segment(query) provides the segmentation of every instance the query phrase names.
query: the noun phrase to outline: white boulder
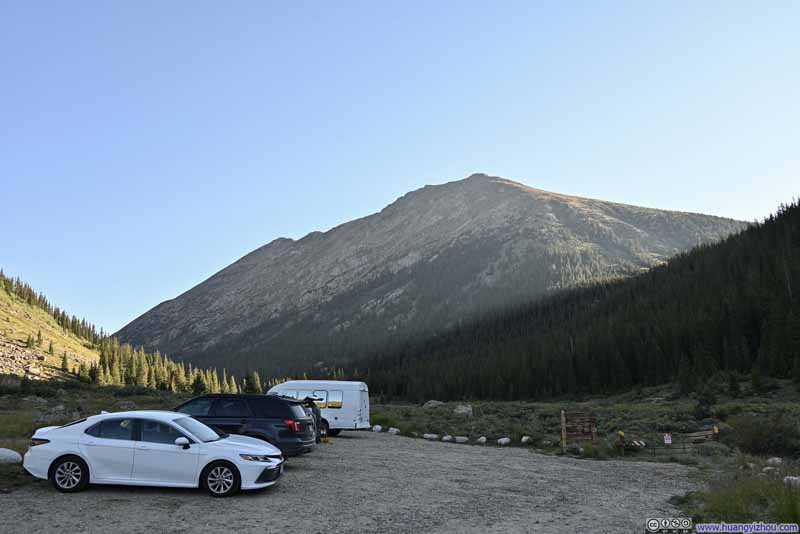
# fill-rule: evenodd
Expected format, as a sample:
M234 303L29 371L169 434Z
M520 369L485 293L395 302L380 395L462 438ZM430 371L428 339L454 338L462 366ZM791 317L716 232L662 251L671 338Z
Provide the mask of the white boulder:
M794 488L800 488L800 476L785 476L783 479L784 484Z
M521 444L523 445L527 445L532 443L532 438L529 436L523 436L521 439Z
M778 470L776 467L771 466L767 466L762 469L762 473L767 474L776 474Z
M394 427L390 427L387 432L390 434L396 435L400 433L400 431L399 429Z
M511 443L511 439L507 437L504 437L497 440L497 444L501 446L505 446L510 444Z
M375 425L372 427L372 431L378 433L382 432L383 429L381 425Z
M13 464L22 462L22 457L19 453L15 451L10 449L0 448L0 464Z
M783 461L782 458L778 457L771 457L766 462L768 466L777 466L782 465Z
M481 437L479 437L476 441L476 443L481 444L486 444L487 440L487 438L483 436Z
M436 434L425 433L427 434L423 434L423 438L427 440L437 441L439 438L440 437Z
M443 405L444 403L440 401L434 400L429 400L422 405L423 409L429 409L438 407Z
M467 443L469 440L469 438L464 436L456 436L453 440L457 443Z
M445 435L442 439L443 442L452 442L453 440L453 436L449 435Z
M453 413L456 415L462 416L469 417L473 416L473 409L471 405L467 404L460 404L454 408Z

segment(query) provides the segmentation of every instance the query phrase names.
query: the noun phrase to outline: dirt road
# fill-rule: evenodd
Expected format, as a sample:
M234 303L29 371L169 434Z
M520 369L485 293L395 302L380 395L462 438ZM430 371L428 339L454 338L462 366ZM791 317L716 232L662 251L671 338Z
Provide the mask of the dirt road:
M0 533L47 533L110 532L119 533L204 532L265 533L461 533L642 533L645 518L679 515L667 502L668 497L688 491L694 486L687 478L687 468L679 465L607 461L601 462L535 455L526 450L438 443L367 432L346 434L306 456L288 461L284 477L276 487L227 499L215 499L198 490L94 486L79 494L61 495L45 482L33 483L8 495L0 495Z

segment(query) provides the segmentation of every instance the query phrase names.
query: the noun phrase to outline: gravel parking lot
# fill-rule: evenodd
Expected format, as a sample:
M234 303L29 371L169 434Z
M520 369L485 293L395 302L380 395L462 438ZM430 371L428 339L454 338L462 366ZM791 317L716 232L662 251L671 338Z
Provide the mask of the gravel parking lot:
M668 497L694 489L684 465L610 461L602 462L543 456L525 450L438 443L388 435L365 432L345 434L304 457L289 460L284 476L277 487L218 500L199 490L95 486L82 493L67 495L56 492L47 482L37 482L0 497L0 533L154 532L203 532L388 533L616 533L643 532L645 517L679 515L667 502Z

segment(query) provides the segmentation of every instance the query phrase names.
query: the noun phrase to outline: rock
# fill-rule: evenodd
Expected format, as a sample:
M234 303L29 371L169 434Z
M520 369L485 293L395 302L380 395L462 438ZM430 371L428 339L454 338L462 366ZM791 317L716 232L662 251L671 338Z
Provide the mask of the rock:
M381 425L375 425L372 427L372 431L378 433L382 432L383 429Z
M464 436L456 436L453 440L457 443L467 443L469 440L469 438Z
M529 436L523 436L521 439L521 444L523 445L527 445L532 443L532 438Z
M476 441L476 443L481 444L486 444L487 440L487 438L482 436L483 437L479 437Z
M771 457L766 462L768 466L777 466L782 465L783 461L782 458L778 457Z
M800 488L800 476L785 476L783 479L784 484L794 488Z
M456 415L468 417L473 417L473 409L471 405L467 404L461 404L456 406L453 412Z
M497 444L501 446L505 446L510 444L511 443L511 439L507 437L504 437L497 440Z
M132 411L137 409L137 405L133 402L128 400L124 400L119 402L118 401L117 405L120 411Z
M452 442L453 440L453 436L449 435L445 435L442 439L443 442Z
M550 440L543 440L542 442L542 446L546 448L551 447L555 444Z
M433 434L425 433L427 434L423 434L423 438L427 440L431 440L436 441L440 438L439 437L437 434Z
M387 432L390 434L395 435L400 434L400 430L399 429L394 427L390 427Z
M22 462L22 457L19 453L15 451L10 449L0 448L0 464L14 464Z
M776 467L769 466L762 468L762 473L767 474L776 474L778 470L777 469Z
M430 409L438 407L443 405L444 403L440 401L434 400L429 400L422 405L423 409Z

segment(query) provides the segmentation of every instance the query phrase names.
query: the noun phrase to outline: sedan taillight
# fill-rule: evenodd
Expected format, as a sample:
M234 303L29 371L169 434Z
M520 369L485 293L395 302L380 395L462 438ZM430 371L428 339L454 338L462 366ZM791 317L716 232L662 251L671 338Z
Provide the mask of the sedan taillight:
M290 429L291 430L295 432L300 432L301 430L301 422L296 420L291 419L287 419L282 422L287 425Z
M31 447L48 443L50 442L50 440L38 438L31 438L29 445Z

